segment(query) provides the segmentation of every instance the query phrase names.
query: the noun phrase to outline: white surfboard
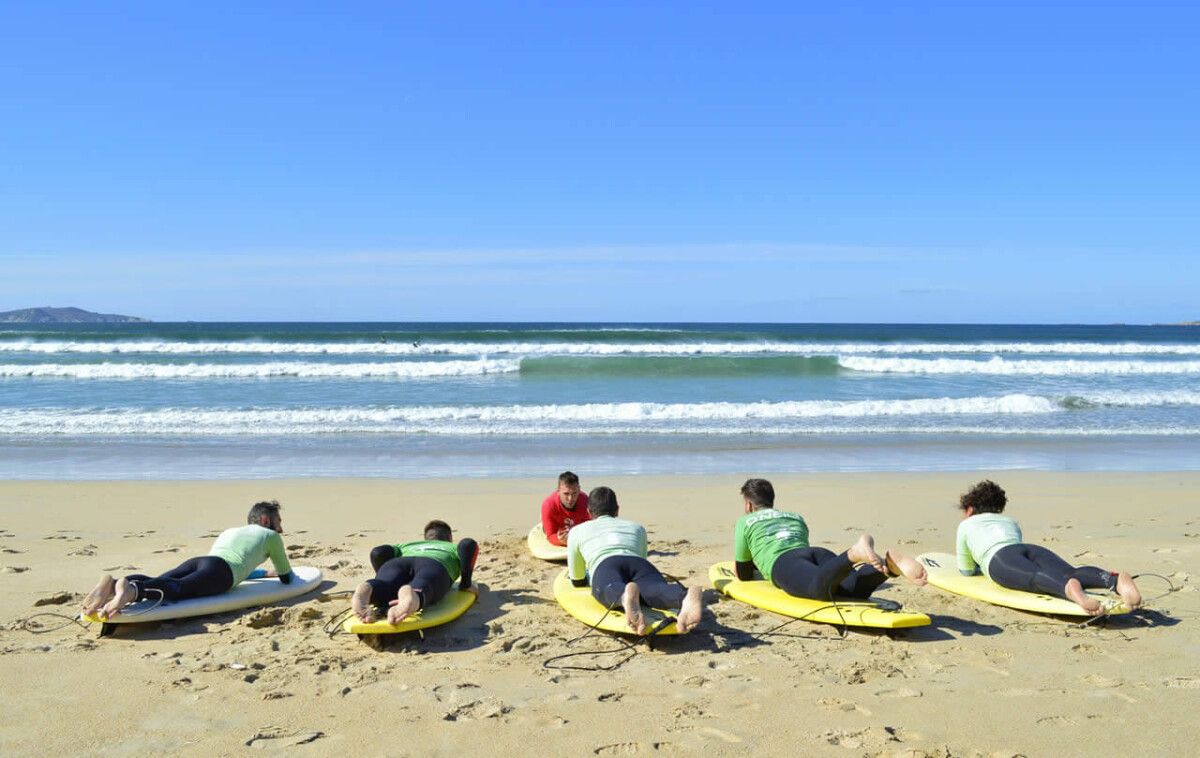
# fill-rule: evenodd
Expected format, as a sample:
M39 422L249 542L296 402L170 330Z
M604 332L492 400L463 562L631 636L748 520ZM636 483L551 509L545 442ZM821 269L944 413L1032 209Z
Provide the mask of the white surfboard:
M270 604L302 595L315 590L322 582L322 571L316 567L292 566L292 583L284 584L276 577L249 579L245 580L229 591L222 594L173 602L158 603L154 598L130 604L114 617L102 620L96 613L83 616L83 620L102 623L107 625L141 623L193 617Z

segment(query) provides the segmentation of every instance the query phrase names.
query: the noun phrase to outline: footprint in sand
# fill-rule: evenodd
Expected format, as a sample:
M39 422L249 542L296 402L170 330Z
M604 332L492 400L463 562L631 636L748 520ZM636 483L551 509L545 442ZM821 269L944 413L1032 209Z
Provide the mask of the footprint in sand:
M6 566L0 569L0 573L10 573L14 574L27 572L31 568L24 566Z
M68 556L81 556L88 557L96 555L97 546L89 544L68 552Z
M875 693L877 697L884 698L918 698L924 696L921 691L909 688L901 688L897 689L889 689L881 690Z
M1167 681L1163 684L1168 688L1191 689L1200 689L1200 678L1188 677L1178 677Z
M325 736L324 732L317 731L309 732L288 732L278 727L268 726L259 730L243 744L247 746L257 748L293 746L311 743Z
M0 552L7 554L21 554L25 552L25 551L17 549L10 548L6 548L0 549Z
M871 711L863 707L852 701L834 697L818 699L817 703L830 710L842 712L858 712L868 716L872 715Z
M1091 674L1082 678L1083 681L1097 688L1115 688L1123 686L1124 680L1105 677L1098 674Z
M1075 726L1078 722L1068 717L1060 715L1055 715L1039 718L1035 721L1038 725L1055 727L1068 726Z

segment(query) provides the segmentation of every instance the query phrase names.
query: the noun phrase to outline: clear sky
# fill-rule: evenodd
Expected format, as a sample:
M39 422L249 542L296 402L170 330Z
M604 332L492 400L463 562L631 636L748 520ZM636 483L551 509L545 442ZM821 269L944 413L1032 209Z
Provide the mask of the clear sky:
M1146 322L1200 319L1196 256L1200 229L1200 9L1176 5L905 3L818 8L816 3L314 3L0 3L0 309L65 304L166 320L605 320L1049 322Z

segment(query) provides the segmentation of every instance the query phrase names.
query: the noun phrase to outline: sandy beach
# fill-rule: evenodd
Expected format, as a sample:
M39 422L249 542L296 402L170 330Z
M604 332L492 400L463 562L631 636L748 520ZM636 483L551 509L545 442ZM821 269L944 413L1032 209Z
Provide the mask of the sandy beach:
M599 754L1063 755L1188 753L1198 735L1194 711L1200 680L1199 598L1189 565L1200 550L1200 473L769 474L782 507L805 515L815 544L842 550L861 529L908 553L953 550L957 495L983 475L1002 483L1028 540L1045 544L1074 562L1167 575L1178 591L1150 602L1147 611L1088 627L982 604L910 584L889 582L877 594L932 616L930 627L889 633L853 631L843 639L835 627L796 621L775 635L759 636L785 620L706 591L707 612L699 630L684 638L662 640L613 671L555 670L542 664L554 655L616 647L611 637L597 636L566 646L587 629L558 609L549 587L559 567L528 556L523 539L554 479L213 481L209 482L0 482L1 680L8 712L0 729L0 754L231 755L255 748L315 755ZM38 612L71 613L102 571L156 573L208 550L213 533L243 522L250 503L271 497L283 503L285 540L294 564L320 566L327 581L320 593L268 608L134 628L100 640L95 626L31 634L21 621ZM376 544L413 539L424 522L438 516L481 543L480 600L461 620L424 635L401 638L377 652L350 635L326 636L322 626L348 605L343 593L369 574L368 551ZM647 525L653 559L664 571L705 586L708 565L728 558L743 476L595 478L581 471L584 488L610 484L621 498L622 515ZM619 655L564 658L560 664L604 667ZM1150 599L1166 591L1165 583L1148 577L1140 585Z

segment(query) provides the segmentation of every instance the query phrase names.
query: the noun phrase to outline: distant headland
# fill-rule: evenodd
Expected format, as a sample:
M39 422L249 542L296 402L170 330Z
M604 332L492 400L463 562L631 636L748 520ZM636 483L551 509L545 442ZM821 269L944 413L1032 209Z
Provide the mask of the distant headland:
M114 314L106 314L96 313L73 307L58 308L54 307L40 307L0 312L0 323L55 324L80 323L150 323L150 319Z

